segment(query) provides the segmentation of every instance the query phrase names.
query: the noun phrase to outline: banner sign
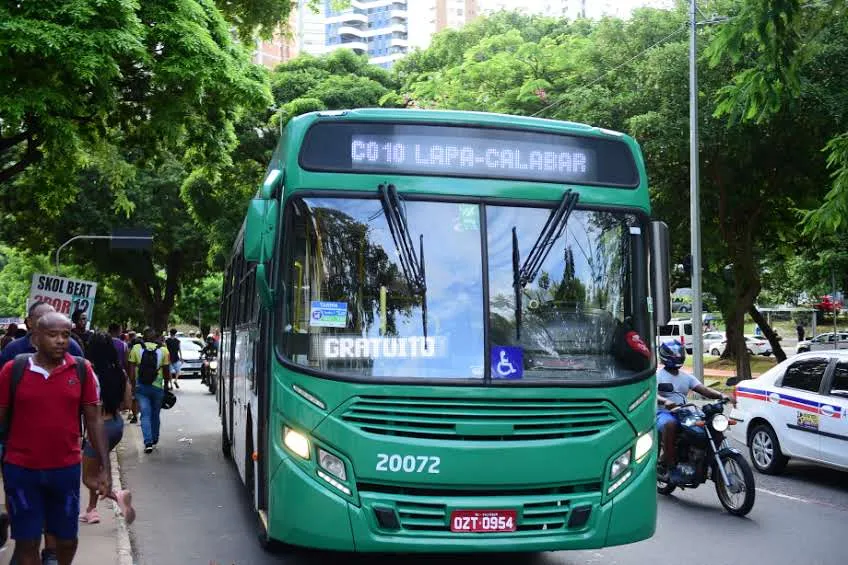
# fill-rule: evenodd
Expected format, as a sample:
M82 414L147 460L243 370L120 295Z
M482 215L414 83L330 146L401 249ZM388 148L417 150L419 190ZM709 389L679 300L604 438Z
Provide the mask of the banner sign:
M33 277L29 296L28 305L38 301L49 303L59 312L71 317L75 311L80 310L86 313L90 325L93 313L97 283L95 282L35 273Z

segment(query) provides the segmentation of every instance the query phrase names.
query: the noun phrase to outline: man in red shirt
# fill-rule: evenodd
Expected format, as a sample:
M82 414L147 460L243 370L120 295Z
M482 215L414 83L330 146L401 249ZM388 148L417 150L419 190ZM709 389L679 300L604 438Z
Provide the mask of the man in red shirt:
M89 363L85 361L86 376L83 383L78 377L76 359L67 353L72 325L64 315L52 311L39 320L31 339L38 350L28 361L13 398L10 393L14 361L7 363L0 371L0 422L6 422L7 436L3 461L3 477L11 523L12 538L16 540L15 555L20 565L40 565L39 549L42 531L57 537L56 553L59 565L70 565L76 552L80 503L80 410L84 415L89 437L98 454L101 465L97 478L98 490L104 497L111 492L111 475L107 447L99 411L99 397L96 377ZM10 403L12 407L11 421L7 421Z

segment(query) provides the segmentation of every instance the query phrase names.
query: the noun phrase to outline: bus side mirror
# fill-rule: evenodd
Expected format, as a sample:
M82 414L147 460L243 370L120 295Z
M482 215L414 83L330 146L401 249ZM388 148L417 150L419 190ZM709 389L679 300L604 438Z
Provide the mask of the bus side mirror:
M654 220L651 224L651 254L652 296L656 322L658 326L666 325L671 319L671 302L669 280L669 254L670 242L668 226L663 222Z
M267 273L266 262L273 257L274 244L276 240L277 226L279 205L276 199L255 198L250 202L244 229L244 258L249 262L257 263L255 274L257 288L263 306L269 309L273 308L275 300L274 293L269 283L269 278Z
M257 198L250 201L244 231L244 257L248 262L264 263L270 259L273 254L274 243L276 238L276 234L278 210L278 204L276 200L269 200Z

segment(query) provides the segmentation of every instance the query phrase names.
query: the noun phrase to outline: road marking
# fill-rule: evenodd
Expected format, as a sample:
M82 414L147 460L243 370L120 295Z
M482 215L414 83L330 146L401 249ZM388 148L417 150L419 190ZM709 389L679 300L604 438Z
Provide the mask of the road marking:
M815 504L837 509L842 510L848 510L848 507L819 500L794 496L762 488L756 488L756 491L788 500L809 504Z

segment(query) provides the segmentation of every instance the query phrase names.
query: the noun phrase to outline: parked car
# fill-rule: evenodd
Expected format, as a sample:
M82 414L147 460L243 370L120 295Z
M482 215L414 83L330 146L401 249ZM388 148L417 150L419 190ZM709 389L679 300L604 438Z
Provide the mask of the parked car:
M843 349L848 350L848 332L840 332L838 333L830 332L828 333L820 334L813 338L799 342L796 347L796 352L799 353L811 351L829 350L836 349ZM838 336L836 339L834 336Z
M726 341L726 335L722 332L706 332L703 336L703 352L716 356L721 355L724 349Z
M203 347L203 343L198 340L193 338L181 337L180 342L182 358L182 364L180 372L182 378L190 376L200 378L201 374L201 368L202 362L200 352Z
M729 416L737 424L730 427L730 436L747 445L755 468L762 473L776 474L782 471L789 459L796 458L848 471L848 381L848 349L804 353L790 358L768 370L756 379L738 382L734 391L737 404Z
M773 352L772 348L768 340L757 336L745 335L746 349L750 355L757 355L770 356ZM708 349L705 343L704 351L716 356L722 355L726 347L726 337L719 342L713 342Z

